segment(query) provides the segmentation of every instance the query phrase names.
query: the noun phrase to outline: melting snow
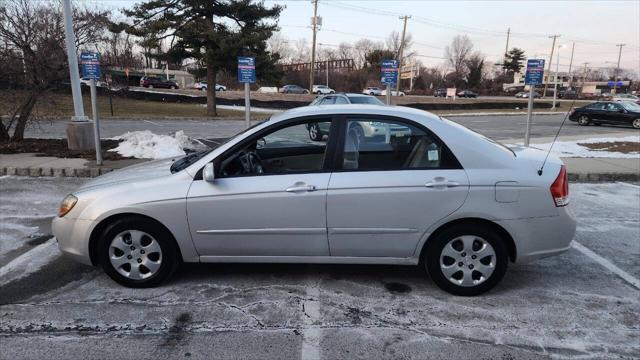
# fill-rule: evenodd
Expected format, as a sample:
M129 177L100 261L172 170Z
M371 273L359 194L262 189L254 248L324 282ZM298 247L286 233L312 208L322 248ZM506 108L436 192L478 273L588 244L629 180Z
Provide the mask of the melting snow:
M207 147L196 140L186 136L182 130L178 131L173 135L161 135L155 134L148 130L129 132L113 138L115 140L122 140L117 148L109 150L126 157L130 157L152 159L161 159L185 155L185 149L190 150L199 150Z
M628 136L624 137L613 137L591 138L582 140L564 141L557 141L553 146L551 153L561 157L574 157L597 158L640 158L640 153L638 152L625 153L602 150L593 150L579 144L607 143L620 142L640 142L640 136ZM552 143L542 143L538 144L531 144L532 147L547 151L548 151Z

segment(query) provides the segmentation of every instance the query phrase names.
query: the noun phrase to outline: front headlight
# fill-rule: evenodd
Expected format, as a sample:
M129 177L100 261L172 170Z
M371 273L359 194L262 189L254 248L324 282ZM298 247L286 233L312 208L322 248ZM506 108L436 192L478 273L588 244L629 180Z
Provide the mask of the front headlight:
M74 207L78 200L76 197L71 194L68 194L62 201L60 205L59 210L58 216L61 217L65 216L70 210Z

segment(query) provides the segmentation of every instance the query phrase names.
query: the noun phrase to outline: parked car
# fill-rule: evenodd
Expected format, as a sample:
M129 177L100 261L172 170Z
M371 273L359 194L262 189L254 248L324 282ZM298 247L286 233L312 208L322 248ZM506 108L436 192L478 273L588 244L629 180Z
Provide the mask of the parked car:
M286 85L281 88L279 92L281 93L290 94L309 94L309 90L301 87L302 86L296 85Z
M194 88L197 89L204 91L206 91L208 88L207 81L199 81L194 84ZM227 90L226 86L218 84L216 84L215 91L225 91Z
M137 165L94 178L64 198L52 226L60 251L85 264L102 266L107 275L122 285L133 287L153 287L168 279L183 262L292 262L424 265L436 285L454 295L478 295L494 287L504 276L509 262L520 264L568 251L577 226L569 207L569 186L566 169L559 157L550 154L542 173L537 175L546 153L529 147L515 146L510 149L451 121L417 109L369 105L306 106L281 113L241 133L215 149ZM305 128L309 123L332 123L327 141L309 141ZM370 123L396 132L357 139L356 127Z
M316 94L320 95L323 94L331 94L335 93L335 90L334 90L329 87L325 85L314 85L313 88L313 93Z
M399 97L405 96L405 93L402 91L396 92L398 91L392 90L391 92L391 96L401 96ZM383 89L381 93L382 96L386 96L386 89Z
M447 95L447 90L443 88L439 88L434 91L434 97L446 97Z
M522 91L524 92L519 92L515 94L515 97L518 98L529 98L529 91ZM534 99L537 98L541 98L541 94L537 92L534 92Z
M368 87L364 89L363 88L362 94L369 95L373 95L378 96L382 95L382 91L380 88L376 87Z
M163 78L157 77L143 76L140 80L140 86L150 88L150 89L155 88L160 88L179 89L178 85L175 81L171 80L167 80Z
M614 101L627 101L634 102L640 104L640 98L637 96L629 94L617 94L613 95L611 100Z
M593 103L585 106L573 109L569 117L570 120L576 122L580 125L585 126L592 124L598 125L603 123L612 124L619 124L632 125L635 129L640 129L640 105L630 101L610 102L612 101L602 101Z
M575 90L564 90L558 92L558 98L563 99L578 99L579 97L579 93Z
M457 93L458 98L459 97L468 98L477 98L478 95L472 91L468 90L464 90Z
M356 104L364 104L385 106L385 104L377 98L373 96L350 93L336 94L321 96L317 97L314 101L310 103L310 106L319 105L333 105ZM310 123L307 128L309 133L309 137L311 140L318 141L322 140L324 136L329 134L329 127L330 123L323 122L323 123ZM363 135L367 132L363 131L359 131L358 134ZM376 131L368 131L370 134Z

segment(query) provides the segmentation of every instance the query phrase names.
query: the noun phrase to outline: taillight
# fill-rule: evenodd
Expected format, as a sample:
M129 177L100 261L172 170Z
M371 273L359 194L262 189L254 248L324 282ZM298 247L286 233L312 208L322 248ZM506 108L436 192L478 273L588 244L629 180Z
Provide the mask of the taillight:
M562 165L559 173L557 177L551 186L550 191L556 207L565 206L569 204L569 188L568 177L565 165Z

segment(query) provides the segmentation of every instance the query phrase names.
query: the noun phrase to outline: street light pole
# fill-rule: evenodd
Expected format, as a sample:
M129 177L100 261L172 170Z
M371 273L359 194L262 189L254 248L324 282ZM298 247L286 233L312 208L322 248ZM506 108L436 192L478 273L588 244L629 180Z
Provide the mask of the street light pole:
M77 57L75 44L76 40L73 28L72 14L70 0L62 0L64 21L66 46L74 110L74 115L71 119L66 128L67 144L69 150L89 150L95 147L95 141L93 135L93 126L84 112Z
M75 45L76 41L75 35L73 29L72 11L71 10L70 0L62 0L66 42L66 43L71 85L75 116L72 117L72 121L86 121L88 120L84 112L78 67L78 63Z
M551 35L553 36L549 36L549 38L553 38L553 41L549 61L547 73L547 78L546 76L547 81L544 81L544 77L543 75L544 88L542 96L542 98L545 98L550 76L551 71L551 67L553 58L556 41L559 36L560 38L560 35Z

